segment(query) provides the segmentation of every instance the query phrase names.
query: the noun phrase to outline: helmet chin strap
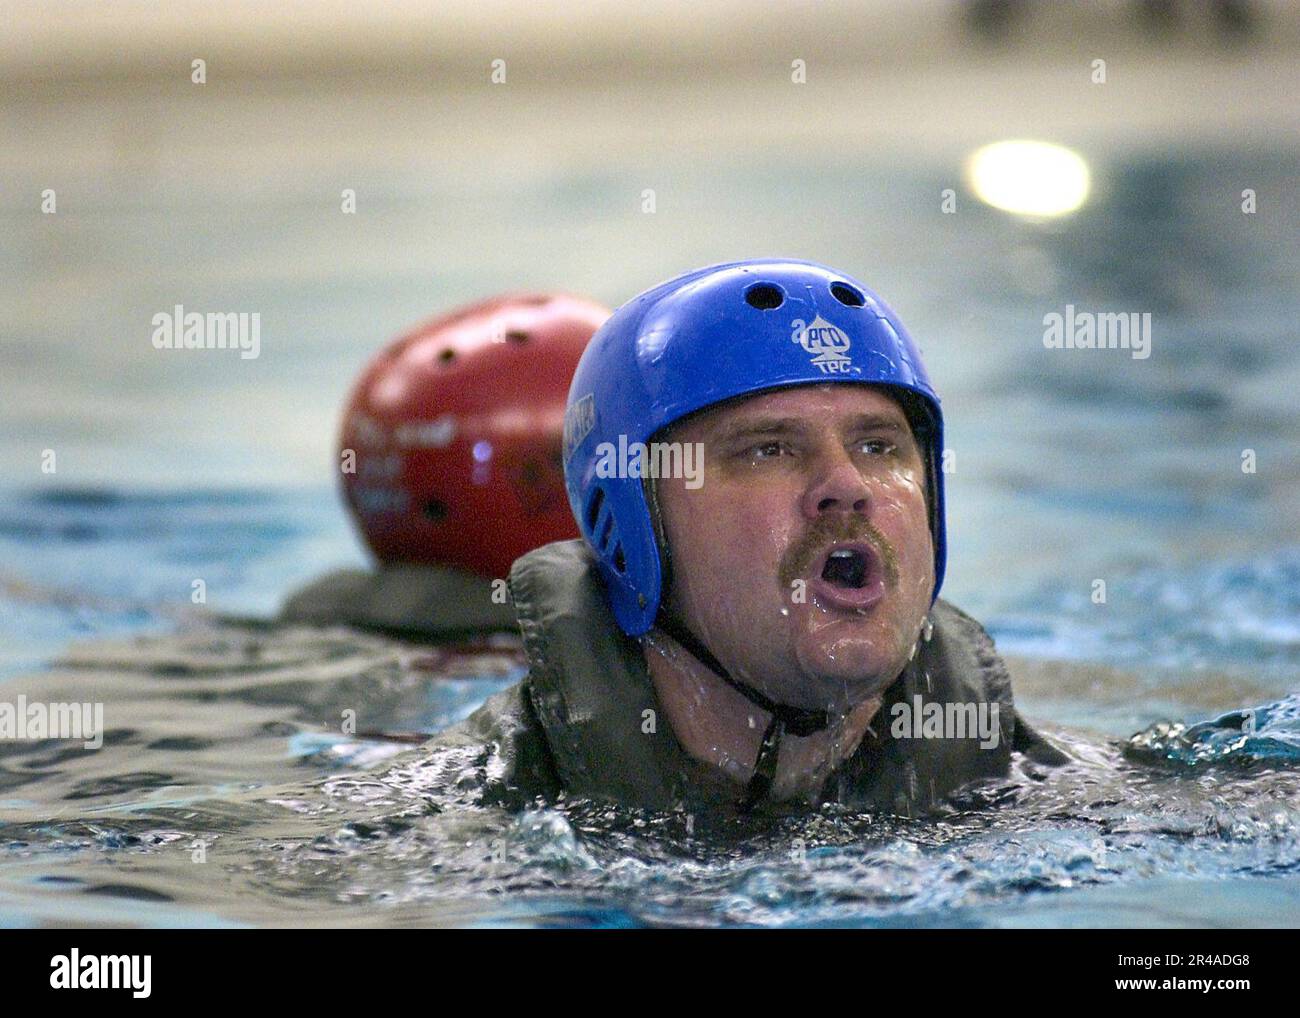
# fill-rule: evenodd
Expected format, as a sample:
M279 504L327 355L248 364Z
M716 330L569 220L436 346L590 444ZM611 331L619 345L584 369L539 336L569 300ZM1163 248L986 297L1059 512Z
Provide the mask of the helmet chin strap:
M827 728L832 720L830 712L805 709L777 703L758 690L733 676L697 638L668 612L662 609L656 622L661 630L670 636L714 674L756 706L769 713L771 718L763 737L754 766L754 773L738 805L743 810L749 810L768 795L774 782L782 738L787 730L798 737L807 736Z
M768 796L775 779L781 741L786 731L802 737L826 729L833 720L828 712L803 709L777 703L758 690L733 676L696 636L661 602L655 624L725 683L755 705L772 715L764 734L754 766L754 773L738 805L741 810L748 811ZM671 584L672 565L655 478L643 479L643 486L660 555L662 589L667 590Z

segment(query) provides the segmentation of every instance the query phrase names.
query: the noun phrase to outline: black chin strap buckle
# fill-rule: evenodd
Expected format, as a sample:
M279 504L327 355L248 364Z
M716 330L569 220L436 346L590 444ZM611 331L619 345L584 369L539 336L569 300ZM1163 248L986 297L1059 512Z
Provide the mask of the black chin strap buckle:
M786 727L779 716L774 715L764 734L754 766L754 773L743 796L737 805L742 812L747 812L768 796L774 783L779 756L780 744Z
M775 778L781 740L786 731L798 737L805 737L828 728L834 720L829 712L795 707L777 703L753 687L733 677L707 648L688 630L665 612L661 612L656 624L714 674L756 706L770 714L771 720L765 732L755 763L754 774L739 805L742 810L749 810L768 795Z

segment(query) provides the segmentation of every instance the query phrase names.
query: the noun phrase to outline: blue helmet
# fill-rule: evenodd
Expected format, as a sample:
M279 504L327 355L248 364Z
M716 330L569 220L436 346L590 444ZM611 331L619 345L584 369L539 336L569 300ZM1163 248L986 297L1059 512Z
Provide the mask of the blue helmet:
M907 415L927 460L930 523L935 553L935 598L943 581L946 556L943 489L939 460L942 447L942 411L915 345L896 316L873 292L842 273L815 263L787 260L753 260L716 265L690 272L650 289L620 307L593 336L579 362L569 391L564 428L564 469L569 500L580 530L597 558L616 620L628 636L642 635L655 623L668 566L640 477L599 477L603 445L650 443L657 432L692 413L736 397L787 386L833 382L890 385Z

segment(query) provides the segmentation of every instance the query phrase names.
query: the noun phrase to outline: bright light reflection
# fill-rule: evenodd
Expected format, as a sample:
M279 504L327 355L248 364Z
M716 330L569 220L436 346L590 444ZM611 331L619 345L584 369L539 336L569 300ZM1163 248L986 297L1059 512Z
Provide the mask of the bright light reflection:
M981 147L970 156L966 165L967 180L974 193L988 205L1024 216L1053 217L1074 212L1084 204L1090 191L1090 174L1087 164L1079 154L1060 145L1036 141L1004 141Z

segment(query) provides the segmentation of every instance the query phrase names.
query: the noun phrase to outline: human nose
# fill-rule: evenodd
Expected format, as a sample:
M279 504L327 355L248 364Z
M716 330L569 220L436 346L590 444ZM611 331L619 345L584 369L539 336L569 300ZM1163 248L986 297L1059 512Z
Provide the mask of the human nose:
M852 512L865 515L870 508L871 493L868 483L846 450L841 448L826 453L818 458L816 472L804 494L802 508L804 515L810 520L832 512Z

